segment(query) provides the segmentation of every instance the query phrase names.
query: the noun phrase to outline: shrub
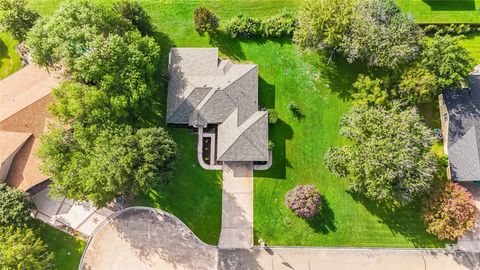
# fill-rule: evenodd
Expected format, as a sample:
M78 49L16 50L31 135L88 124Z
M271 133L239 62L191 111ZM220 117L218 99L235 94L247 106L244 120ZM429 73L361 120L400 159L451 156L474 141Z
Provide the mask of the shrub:
M319 213L321 202L321 198L319 193L316 189L314 185L300 185L287 192L285 196L285 205L289 208L293 210L297 216L308 219L312 218Z
M26 194L22 191L8 186L4 183L0 183L0 225L16 225L24 223L28 220L31 212L31 205L26 199Z
M288 108L292 113L295 117L299 119L303 117L303 115L302 111L298 105L294 102L292 101L288 103Z
M152 24L150 16L147 13L140 5L138 2L130 0L122 0L115 3L113 7L115 11L116 11L129 21L140 31L143 36L147 35L151 35L155 30L155 26Z
M474 203L472 194L467 189L460 185L449 181L443 185L435 187L430 198L424 203L423 216L424 221L427 226L427 231L432 234L436 235L440 240L454 240L465 235L466 232L472 229L477 218L478 214Z
M297 22L293 15L286 13L284 13L273 17L267 20L262 22L261 32L264 37L274 37L278 38L283 37L288 37L292 36L296 26Z
M225 29L233 38L238 37L242 37L247 38L252 37L259 36L261 32L261 21L259 20L248 17L240 15L227 22Z
M278 116L278 112L276 110L272 109L269 109L267 110L268 114L268 123L272 125L275 125L278 121L279 117Z
M54 263L54 254L48 251L46 246L39 237L35 234L33 230L27 227L16 227L11 226L7 227L0 227L0 269L53 269Z
M275 143L274 145L273 141L269 140L268 143L268 148L269 150L273 150L275 147Z
M283 13L267 20L262 20L251 18L246 16L240 15L234 18L227 22L225 29L233 38L238 37L248 38L257 37L275 38L286 37L292 36L294 31L297 24L297 21L293 15L287 13Z
M219 26L219 22L218 18L215 14L205 7L200 7L194 10L194 23L196 31L201 35L205 33L207 33L211 34L215 32Z
M478 29L475 25L463 24L451 24L447 25L439 24L441 25L429 24L431 25L427 25L423 28L426 34L437 34L443 35L447 34L452 35L462 35L474 32L478 30Z

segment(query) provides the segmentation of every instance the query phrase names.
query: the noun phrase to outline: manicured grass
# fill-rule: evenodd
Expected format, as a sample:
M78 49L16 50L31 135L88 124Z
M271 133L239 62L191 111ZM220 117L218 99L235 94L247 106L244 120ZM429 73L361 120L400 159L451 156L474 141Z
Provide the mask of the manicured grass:
M355 197L347 192L348 181L333 177L324 166L322 157L327 148L344 142L338 135L338 120L350 106L351 85L359 72L365 72L364 67L351 65L338 58L330 64L324 56L313 53L300 53L290 41L258 39L246 40L231 40L223 31L214 39L199 36L192 27L192 13L195 7L205 5L219 15L222 20L241 14L258 17L267 17L285 10L294 11L298 9L300 2L294 1L215 1L195 1L175 2L151 1L140 1L152 17L160 32L156 36L166 57L170 46L185 47L203 47L218 46L222 55L240 62L251 62L259 65L260 106L267 108L276 108L280 117L279 123L270 129L270 138L275 143L273 167L268 171L255 173L254 217L256 238L262 238L270 245L358 246L413 247L441 246L445 245L426 233L416 206L394 212L390 212ZM185 130L169 128L179 147L179 157L174 179L168 185L159 187L137 197L135 204L158 207L171 212L182 220L204 241L211 244L217 244L220 229L221 217L221 188L220 174L203 170L197 165L195 149L196 136ZM300 183L314 183L323 195L324 205L320 218L307 222L294 216L283 204L283 197L287 190ZM60 1L37 0L31 4L45 15L50 14ZM286 107L291 100L301 107L303 116L296 119ZM163 125L164 121L160 115L157 124ZM158 110L163 111L163 103Z
M0 80L6 77L14 72L19 69L21 64L19 55L15 52L14 47L18 42L12 38L10 34L6 33L0 33Z
M396 0L397 3L403 11L412 14L418 23L480 23L480 15L479 10L480 4L480 0Z
M73 270L78 269L78 265L84 249L85 247L85 242L66 233L62 231L52 227L39 221L34 221L33 226L37 228L43 241L47 244L50 252L54 252L55 256L55 265L54 269L63 270Z
M474 33L476 34L472 34L466 35L466 37L461 43L470 53L476 64L480 64L480 33Z

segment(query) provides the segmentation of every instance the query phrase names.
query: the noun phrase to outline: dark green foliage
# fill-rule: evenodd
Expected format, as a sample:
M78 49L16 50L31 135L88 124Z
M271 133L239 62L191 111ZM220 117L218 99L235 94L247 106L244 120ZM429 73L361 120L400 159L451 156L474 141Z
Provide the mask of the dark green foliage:
M437 98L438 94L440 94L441 88L439 88L438 83L436 76L427 69L417 64L405 70L401 77L401 79L397 89L398 89L396 94L399 99L406 101L411 104L416 104L425 103Z
M47 247L39 237L35 234L33 230L27 227L15 227L11 226L7 227L0 226L0 268L5 270L16 269L27 269L36 270L53 269L54 253L48 252Z
M275 147L275 145L273 141L269 140L268 143L268 148L269 150L273 150Z
M279 117L278 116L278 112L274 109L269 109L267 110L268 114L268 123L272 125L275 125L278 121Z
M32 27L39 16L37 12L27 7L27 2L24 0L0 0L0 11L1 15L0 22L0 30L7 32L10 32L15 39L20 41L24 40L27 33Z
M116 12L120 14L126 19L131 22L133 26L137 28L143 36L148 35L152 35L155 30L155 26L152 24L151 19L147 12L143 9L139 3L133 0L122 0L114 3L113 8Z
M30 51L34 62L42 66L49 67L57 64L61 64L68 68L72 68L77 59L82 56L93 50L91 44L100 37L106 40L111 34L123 35L128 31L132 30L133 26L119 14L110 9L105 8L86 0L77 0L61 5L52 17L40 19L31 30L27 37L26 44Z
M205 7L200 7L194 10L194 23L196 31L201 35L203 35L206 33L212 34L215 33L219 26L219 20L217 16L215 14Z
M479 30L478 26L474 25L464 24L452 24L448 25L442 24L430 24L423 27L424 31L428 34L438 34L443 35L447 34L452 35L462 35L475 32Z
M275 38L288 37L292 36L294 31L296 27L296 19L293 15L286 13L281 14L266 20L262 21L262 25L261 30L263 37L269 37Z
M261 35L261 21L256 19L241 15L240 15L228 21L225 27L226 31L233 37L241 37L245 38L256 37Z
M27 199L27 194L22 191L8 186L4 183L0 183L0 226L17 225L25 224L24 223L30 219L30 214L32 211L31 207L31 203Z
M225 28L228 33L234 38L236 37L249 38L263 37L268 38L279 38L292 36L296 26L296 18L290 14L284 13L265 20L261 20L241 15L238 16L228 21Z
M379 107L356 106L342 118L340 126L340 134L352 141L351 145L331 149L324 155L324 162L331 172L340 177L348 177L351 181L350 189L376 201L396 205L404 205L410 203L417 195L427 192L430 188L437 166L437 160L431 149L434 141L434 137L430 129L424 124L415 108L402 109L398 103L393 103L390 109Z
M140 191L148 189L170 180L176 154L176 145L164 130L160 128L139 129L135 132L129 127L114 127L101 130L92 142L89 137L79 138L85 132L75 132L73 140L68 131L57 129L42 137L42 143L38 153L43 161L43 168L53 176L52 189L52 194L62 196L82 201L91 200L97 206L101 207L120 195L133 195Z
M374 105L385 105L389 96L388 89L390 87L386 80L382 80L378 78L372 79L371 77L360 74L357 80L353 85L357 92L352 95L355 99L355 102L359 104Z
M467 78L474 65L474 61L464 47L462 47L459 43L463 36L453 36L447 35L443 36L436 34L431 42L422 53L422 65L436 76L440 88L454 87L457 88L461 87L462 83L467 82Z
M114 10L130 14L136 13L137 17L128 17L135 23L141 23L135 19L140 16L145 24L146 18L138 6L132 2L124 2L111 9L84 1L73 1L65 4L50 18L40 22L29 37L30 45L33 51L38 57L34 59L44 66L61 65L68 71L70 81L65 82L52 92L56 100L49 110L63 124L52 128L42 138L39 155L43 162L42 167L45 173L52 176L52 194L82 201L91 200L97 206L103 206L119 195L132 195L168 181L172 172L175 157L176 145L162 128L143 129L143 117L151 113L154 100L158 98L158 89L155 78L160 56L160 49L153 38L141 35L139 31L133 28L131 23ZM44 47L42 41L49 45ZM54 52L52 57L48 54Z

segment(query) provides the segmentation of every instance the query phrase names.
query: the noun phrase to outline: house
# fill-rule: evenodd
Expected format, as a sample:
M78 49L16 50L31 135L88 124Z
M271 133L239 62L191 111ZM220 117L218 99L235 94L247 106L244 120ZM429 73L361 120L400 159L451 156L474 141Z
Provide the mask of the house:
M268 118L267 111L258 111L258 66L254 64L235 64L228 60L218 58L218 48L172 48L169 57L169 78L166 123L192 128L198 132L198 156L200 164L206 169L221 169L222 162L240 161L262 163L267 163L272 159L268 149Z
M480 65L470 75L471 83L470 89L463 89L459 90L451 89L445 91L439 96L442 130L445 143L445 153L448 155L449 165L447 173L450 178L456 181L480 181Z
M43 132L49 117L48 110L48 105L53 99L50 94L53 88L58 85L58 80L46 71L33 65L29 65L8 77L0 81L0 181L6 181L9 185L17 188L26 191L50 178L41 172L40 168L40 160L36 155L36 151L39 145L39 137Z

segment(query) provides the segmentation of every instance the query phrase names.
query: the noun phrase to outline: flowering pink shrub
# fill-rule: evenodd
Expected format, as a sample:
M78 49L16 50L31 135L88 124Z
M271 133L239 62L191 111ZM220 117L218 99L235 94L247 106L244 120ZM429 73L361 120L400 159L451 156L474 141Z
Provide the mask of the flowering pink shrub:
M423 210L423 217L424 221L427 226L427 231L435 235L440 239L445 240L454 240L463 237L467 231L472 229L477 218L478 213L474 203L472 194L464 187L456 183L449 182L444 185L434 188L431 198L430 198L425 202Z
M294 211L296 215L305 218L309 219L314 217L319 211L321 203L321 198L319 193L316 189L314 185L300 185L287 192L285 196L285 205Z

